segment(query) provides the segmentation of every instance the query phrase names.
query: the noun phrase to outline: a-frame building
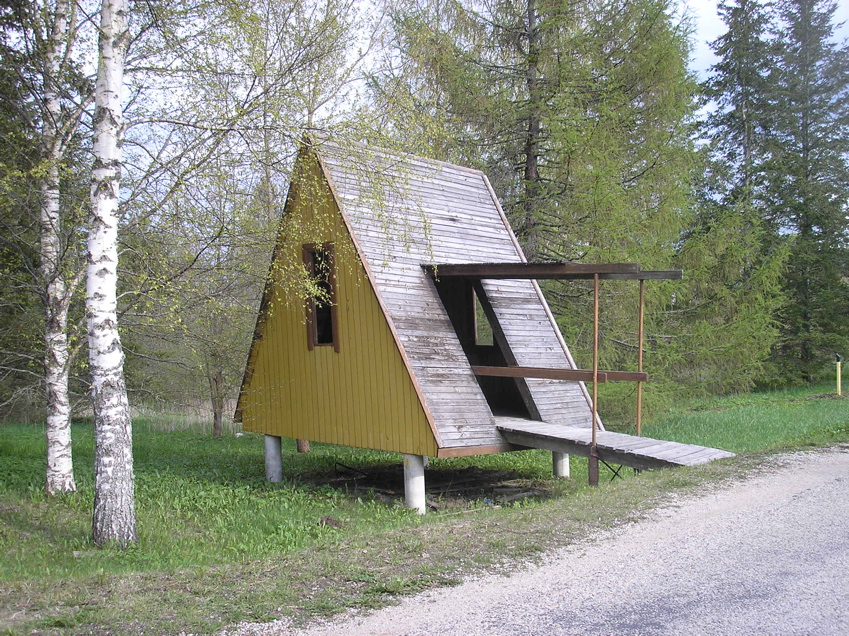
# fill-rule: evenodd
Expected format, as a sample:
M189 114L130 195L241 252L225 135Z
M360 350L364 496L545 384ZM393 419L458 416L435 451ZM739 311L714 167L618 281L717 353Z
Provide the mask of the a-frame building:
M360 146L350 147L323 142L304 146L297 160L236 412L245 430L265 434L273 461L273 440L285 437L403 453L410 478L417 480L422 456L451 457L516 450L499 426L509 422L534 421L562 430L592 429L592 401L582 381L531 377L500 377L481 369L511 367L565 370L577 368L535 280L440 275L438 264L520 264L526 260L488 181L481 171ZM413 506L423 509L423 490Z

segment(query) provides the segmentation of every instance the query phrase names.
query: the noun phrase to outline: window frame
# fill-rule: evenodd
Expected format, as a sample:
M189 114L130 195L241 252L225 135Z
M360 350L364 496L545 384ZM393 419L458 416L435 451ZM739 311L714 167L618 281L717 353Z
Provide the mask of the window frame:
M331 342L318 342L318 332L316 318L316 296L310 295L305 300L305 304L308 350L312 351L316 347L323 347L332 346L337 354L340 350L340 340L337 305L337 285L334 244L330 242L317 244L302 244L302 259L307 274L311 279L315 279L315 262L314 255L322 252L326 255L328 267L327 281L329 288L330 315L332 336Z

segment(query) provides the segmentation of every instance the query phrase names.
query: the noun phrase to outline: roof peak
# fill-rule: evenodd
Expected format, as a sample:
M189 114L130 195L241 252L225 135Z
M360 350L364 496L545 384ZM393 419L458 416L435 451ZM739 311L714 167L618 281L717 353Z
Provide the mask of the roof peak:
M363 158L380 158L431 165L436 168L441 168L464 171L485 178L485 173L481 170L455 163L415 154L402 150L349 139L334 137L320 132L305 136L300 144L321 156L324 149L329 149L332 153L342 156L354 157L359 154Z

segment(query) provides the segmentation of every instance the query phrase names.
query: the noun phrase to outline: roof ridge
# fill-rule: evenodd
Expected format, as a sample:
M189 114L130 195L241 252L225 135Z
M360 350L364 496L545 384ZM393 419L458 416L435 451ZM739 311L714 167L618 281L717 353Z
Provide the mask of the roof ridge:
M438 167L464 171L484 178L486 174L481 170L446 161L402 151L352 140L347 140L343 143L326 135L318 133L305 137L304 141L312 150L320 154L323 147L332 147L343 151L347 148L355 148L365 151L369 151L375 155L380 155L390 158L394 158L400 161L416 161Z

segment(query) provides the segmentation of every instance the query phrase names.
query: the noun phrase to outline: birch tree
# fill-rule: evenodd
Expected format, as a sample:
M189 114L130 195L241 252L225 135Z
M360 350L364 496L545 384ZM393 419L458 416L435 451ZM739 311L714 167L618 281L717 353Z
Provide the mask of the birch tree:
M44 77L44 117L42 139L42 151L46 164L45 176L42 181L40 226L41 230L41 268L45 291L45 382L47 397L47 416L46 420L47 454L46 490L49 494L76 490L71 454L70 409L68 394L68 362L67 318L69 301L68 285L61 267L59 170L62 152L59 127L62 117L58 81L63 55L63 46L67 41L70 6L69 0L57 0L55 7L55 16L48 36Z
M21 232L19 224L4 222L4 243L17 252L20 262L26 262L30 244L36 248L37 264L29 270L22 270L16 282L20 290L37 299L42 308L41 382L45 390L47 452L45 487L49 494L75 490L70 439L70 394L69 377L72 358L69 342L69 312L74 294L82 277L80 230L81 196L75 182L80 174L73 164L81 159L80 126L90 104L91 84L79 69L79 35L86 18L80 20L78 3L68 0L40 0L31 4L12 3L3 25L4 32L13 34L4 47L4 54L14 61L6 67L6 72L14 76L18 101L14 121L24 129L16 135L37 139L38 159L32 163L24 153L17 153L7 171L17 177L16 189L26 198L25 192L32 191L32 203L20 205L22 227L33 227L34 237ZM27 361L25 351L19 350L16 357Z
M63 108L60 78L67 70L75 38L71 2L67 0L56 0L51 19L47 24L47 35L42 74L43 107L41 140L43 169L40 192L40 266L44 291L45 323L44 337L45 347L44 375L47 410L46 424L47 452L46 491L51 494L76 490L72 461L70 425L68 316L72 295L81 278L82 268L69 269L63 244L60 183L60 171L69 139L76 130L84 110L86 98L71 109Z
M93 518L93 538L96 545L112 544L125 545L137 541L134 504L134 486L131 421L123 370L124 356L117 324L117 312L119 193L121 173L121 141L123 122L122 100L124 63L129 39L127 0L103 0L100 15L100 31L94 119L94 160L91 183L91 216L87 249L86 305L92 402L95 422L95 494Z

